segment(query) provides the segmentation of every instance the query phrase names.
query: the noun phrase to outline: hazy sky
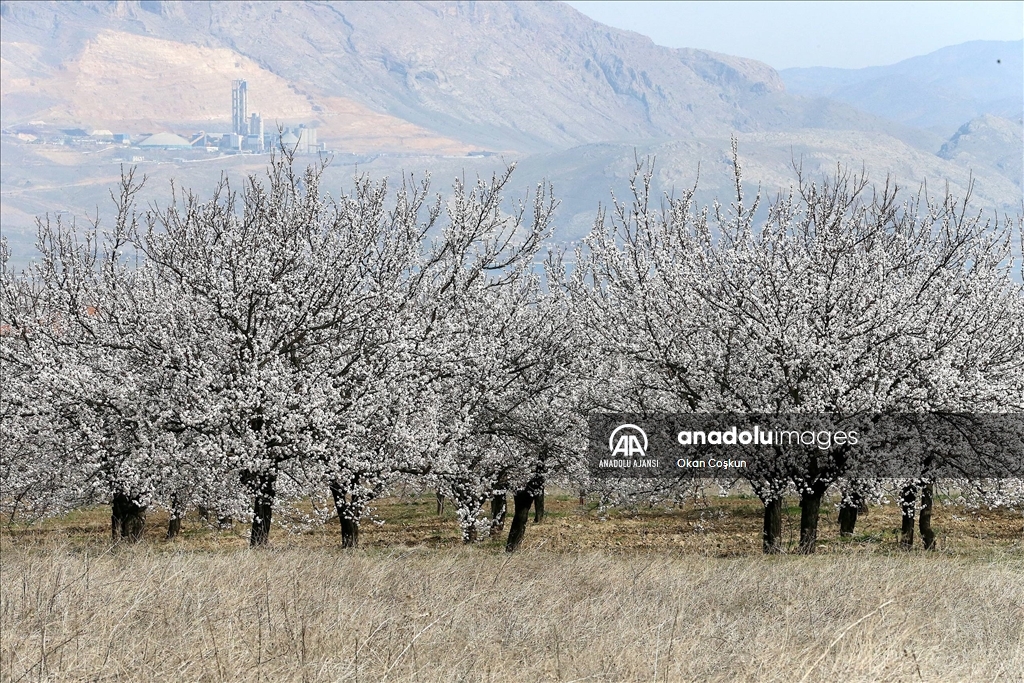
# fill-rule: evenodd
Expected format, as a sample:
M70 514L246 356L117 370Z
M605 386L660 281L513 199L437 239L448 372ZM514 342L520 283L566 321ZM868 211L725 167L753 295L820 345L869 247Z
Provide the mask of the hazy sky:
M889 64L943 47L973 40L1018 40L1024 37L1024 2L609 2L569 1L572 6L596 20L609 25L642 33L664 46L701 48L733 55L757 59L779 69L802 66L828 66L850 68Z

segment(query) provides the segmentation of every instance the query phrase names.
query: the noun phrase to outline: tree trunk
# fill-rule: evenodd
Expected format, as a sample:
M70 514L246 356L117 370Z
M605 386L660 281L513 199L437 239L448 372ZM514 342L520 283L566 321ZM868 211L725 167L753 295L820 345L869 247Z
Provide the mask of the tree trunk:
M477 526L475 518L472 522L463 528L463 540L465 544L471 544L476 543L479 539L478 527Z
M342 536L342 548L353 548L358 547L359 537L359 521L351 518L346 518L341 520Z
M901 495L901 501L902 523L899 543L902 548L909 549L913 546L914 536L915 507L916 499L916 484L909 484L903 488Z
M258 484L254 493L253 516L250 538L250 547L259 547L268 544L272 519L273 505L276 493L276 477L269 473L260 473L254 475Z
M171 514L169 519L166 537L169 541L180 534L182 521L186 513L185 507L180 503L177 495L172 495L171 502Z
M777 554L781 552L782 536L782 509L783 501L781 497L777 497L765 503L763 522L762 546L764 554Z
M138 505L123 493L116 493L111 502L112 511L111 520L112 540L116 542L120 540L126 540L133 543L140 541L143 537L146 513L146 507Z
M516 551L524 538L529 516L529 510L534 501L534 497L532 492L528 487L526 490L516 491L513 498L514 513L506 546L506 552L512 553Z
M181 529L182 518L173 514L169 519L166 537L169 540L173 539L180 533Z
M443 515L445 497L442 493L438 492L436 494L437 506L437 510L436 514L439 516Z
M471 545L479 540L481 528L485 523L481 518L481 511L490 498L478 492L468 481L458 481L451 484L450 495L455 508L457 522L461 530L463 542Z
M539 491L534 498L534 523L539 523L543 521L545 511L544 506L544 499L545 495L543 486L541 486Z
M169 541L177 536L181 531L181 517L171 517L167 522L167 540Z
M919 520L919 527L923 544L926 550L936 550L936 536L931 524L933 506L934 482L929 482L922 487L921 496L921 506Z
M859 506L850 504L843 502L840 507L839 514L840 537L852 537L854 533L856 523L858 518Z
M845 492L844 498L840 505L839 518L840 533L841 537L851 537L854 533L859 514L863 511L866 511L866 504L862 495L855 490L849 492Z
M491 502L491 514L492 520L491 529L492 533L499 533L503 530L507 507L507 493L503 492L492 497Z
M349 494L348 499L340 483L332 480L330 487L341 529L342 537L342 548L353 548L358 547L359 535L359 519L361 515L360 505L357 494Z
M799 553L804 554L812 554L816 552L817 533L821 501L826 489L816 485L811 491L802 493L800 503L801 511Z

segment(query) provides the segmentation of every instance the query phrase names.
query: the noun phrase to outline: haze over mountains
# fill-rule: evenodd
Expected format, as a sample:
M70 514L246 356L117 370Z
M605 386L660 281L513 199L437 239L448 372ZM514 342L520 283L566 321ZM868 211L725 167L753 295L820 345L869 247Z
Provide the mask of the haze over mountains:
M4 61L9 70L3 119L5 125L43 116L71 125L192 125L228 122L224 94L231 78L244 77L250 82L254 109L282 119L318 118L328 137L354 117L339 111L338 100L361 105L477 147L532 152L607 140L688 137L807 127L878 129L895 128L842 104L812 103L788 96L776 71L758 62L701 51L664 49L643 36L602 26L565 5L554 3L142 3L4 3Z
M439 189L455 175L486 173L507 161L520 161L515 181L522 190L547 177L562 200L558 239L570 240L584 234L610 189L622 194L635 155L656 154L658 191L692 185L698 166L706 198L729 187L728 139L737 135L748 182L774 192L793 183L792 160L802 159L806 172L834 169L836 162L866 168L876 180L890 173L914 187L924 179L962 190L974 173L978 201L996 211L1019 211L1021 192L1021 45L970 43L875 70L788 70L780 74L761 62L702 51L660 47L642 35L603 26L562 3L356 3L4 2L0 4L2 34L2 225L16 255L28 253L33 216L61 209L81 215L109 205L105 193L128 154L114 147L85 150L30 141L34 131L59 128L97 128L120 132L229 132L231 80L243 77L249 83L250 111L260 111L269 125L307 123L335 154L330 180L335 188L345 185L355 169L377 175L432 171ZM245 155L175 161L171 155L148 155L139 167L150 176L152 197L165 196L169 178L204 192L225 168L232 175L262 169L267 158ZM991 55L1014 52L993 70Z
M784 69L779 73L790 93L827 97L847 103L870 113L917 127L927 128L947 137L969 120L990 114L1018 122L1024 114L1024 41L973 41L902 61L892 65L859 69L813 68Z

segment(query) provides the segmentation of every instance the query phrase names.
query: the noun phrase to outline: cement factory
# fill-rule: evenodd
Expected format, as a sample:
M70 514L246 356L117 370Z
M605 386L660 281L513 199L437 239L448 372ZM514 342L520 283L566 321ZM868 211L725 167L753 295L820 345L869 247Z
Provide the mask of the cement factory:
M167 131L141 134L135 139L128 133L115 133L106 129L88 129L78 128L47 131L45 125L20 126L15 130L2 131L23 141L84 147L110 145L118 145L140 150L203 150L209 153L246 154L262 154L282 146L299 154L315 154L326 150L324 143L318 143L316 129L303 124L293 127L276 124L267 129L260 113L248 112L248 89L246 80L233 80L231 92L231 131L227 133L196 132L186 137ZM143 160L138 156L130 156L129 161Z

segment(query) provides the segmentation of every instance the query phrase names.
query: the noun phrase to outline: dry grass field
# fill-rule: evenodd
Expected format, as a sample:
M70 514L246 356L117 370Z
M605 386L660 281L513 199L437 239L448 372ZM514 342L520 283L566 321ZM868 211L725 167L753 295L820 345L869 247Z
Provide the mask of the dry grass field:
M530 527L523 553L506 557L497 539L462 548L450 517L435 517L432 498L381 501L382 524L366 524L359 551L340 550L333 526L289 535L276 528L269 549L249 551L241 525L218 531L191 517L177 540L161 540L162 519L154 514L144 544L110 547L104 534L109 514L103 507L26 527L13 526L0 534L0 678L4 681L747 681L1024 681L1024 553L1020 515L939 508L934 521L943 543L939 552L896 551L896 509L872 508L852 541L836 539L834 515L823 519L818 556L760 556L756 500L714 499L678 507L609 512L579 508L569 496L549 496L547 519Z

